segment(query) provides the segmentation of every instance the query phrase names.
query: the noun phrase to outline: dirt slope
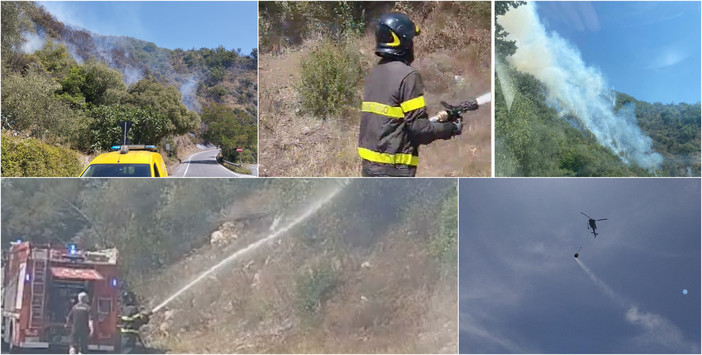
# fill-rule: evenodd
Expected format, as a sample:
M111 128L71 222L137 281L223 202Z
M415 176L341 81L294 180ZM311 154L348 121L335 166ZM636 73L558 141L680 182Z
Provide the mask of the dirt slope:
M380 214L372 208L359 209L351 196L340 196L336 202L283 237L262 247L212 276L157 313L146 331L147 342L159 351L181 353L437 353L455 353L457 349L457 296L455 259L453 264L438 260L432 246L438 232L435 220L439 200L427 201L419 207L400 209L401 201L383 207L386 212L374 222L371 216ZM138 294L151 296L147 300L153 306L224 257L269 234L271 226L281 221L281 212L257 214L252 218L223 222L212 245L204 247L137 289ZM257 196L256 206L275 196ZM399 218L388 218L397 213Z
M292 46L261 54L259 59L260 87L260 114L259 125L261 176L360 176L360 159L356 153L360 110L353 107L336 119L323 120L301 113L300 101L296 89L301 63L322 39L310 36L299 46ZM417 13L413 17L422 29L422 34L416 39L416 60L412 65L421 73L425 87L425 96L430 116L441 110L440 100L455 104L491 91L490 76L490 29L483 24L470 24L472 20L467 17L459 24L455 21L446 21L452 10L451 4L428 5L433 10L423 14ZM449 141L439 141L420 148L419 176L490 176L491 152L491 103L466 115L464 134ZM366 35L353 41L351 46L359 50L366 73L378 60L374 53L374 38L367 28ZM397 3L395 11L403 11L405 4ZM360 100L362 94L362 84L356 94Z

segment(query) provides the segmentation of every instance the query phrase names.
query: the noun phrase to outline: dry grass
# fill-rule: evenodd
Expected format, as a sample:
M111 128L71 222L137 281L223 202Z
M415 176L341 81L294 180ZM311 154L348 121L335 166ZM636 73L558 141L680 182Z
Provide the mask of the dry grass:
M348 246L332 232L304 235L304 227L294 230L284 237L234 263L168 306L168 311L156 313L148 331L148 343L164 352L186 353L457 353L457 288L455 275L442 277L442 266L430 254L426 245L431 236L431 216L421 213L408 216L391 226L370 245L362 248ZM226 248L205 247L169 269L138 290L140 294L152 295L154 301L158 302L222 257L265 235L265 227L271 221L263 221L258 224L251 224L245 229L254 232L242 234ZM300 277L319 267L325 267L336 275L338 284L329 298L313 313L300 312L298 305L300 295L296 284Z
M360 112L354 108L335 118L324 120L300 114L300 102L294 87L299 78L300 62L318 42L320 38L307 38L301 47L294 48L278 48L274 54L268 53L260 55L260 116L259 120L261 176L360 176L360 159L356 153ZM412 64L421 73L425 86L425 95L430 115L441 110L440 101L456 103L490 92L490 20L472 4L435 3L431 2L417 3L397 2L394 10L407 13L422 27L422 34L417 38L416 49L417 60ZM419 176L490 176L491 156L491 132L490 107L486 106L476 111L465 114L463 134L448 141L438 141L420 148ZM377 62L372 34L368 33L353 44L361 53L363 66L367 71ZM362 86L356 95L362 96Z

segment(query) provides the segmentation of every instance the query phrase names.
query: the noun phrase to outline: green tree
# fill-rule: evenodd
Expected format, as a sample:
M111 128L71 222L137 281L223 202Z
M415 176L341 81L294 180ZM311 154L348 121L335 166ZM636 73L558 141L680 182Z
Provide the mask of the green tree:
M62 78L68 74L69 70L78 64L69 52L67 47L62 44L54 44L52 40L48 40L43 49L34 52L38 58L44 70L50 73L54 78Z
M122 143L123 136L119 123L125 121L131 122L132 126L128 134L130 144L157 144L168 135L166 128L169 123L165 115L154 108L149 106L143 107L136 107L129 105L123 105L115 104L113 105L103 105L92 108L89 112L89 116L91 119L89 127L89 138L87 141L91 143L90 147L84 147L93 151L108 150L111 146Z
M164 127L166 134L184 134L188 132L196 132L200 126L200 118L195 112L188 110L186 106L181 102L181 93L174 87L164 85L151 78L147 78L141 80L129 87L128 91L130 95L123 102L139 107L153 107L167 119Z
M207 130L203 133L202 138L220 147L224 159L229 161L238 162L240 157L236 150L238 146L246 149L241 156L241 160L247 162L254 162L253 157L257 156L257 127L254 119L241 110L233 110L223 105L208 105L203 108L202 117L203 122L207 125Z
M73 141L78 133L84 126L84 116L79 112L72 111L65 103L57 101L54 97L54 92L61 87L52 80L37 72L31 71L25 76L13 74L2 77L2 128L27 133L29 136L52 142L67 143Z
M126 89L123 79L122 73L114 69L108 67L107 64L91 61L83 65L85 77L85 83L81 90L87 103L97 105L106 105L118 103L122 98Z

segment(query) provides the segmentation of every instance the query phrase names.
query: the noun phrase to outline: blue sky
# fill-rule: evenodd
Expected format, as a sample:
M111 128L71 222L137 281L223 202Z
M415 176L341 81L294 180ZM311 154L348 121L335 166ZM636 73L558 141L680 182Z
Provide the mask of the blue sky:
M586 64L598 67L616 90L649 102L675 103L680 102L694 103L700 101L701 92L700 73L701 62L700 33L700 2L617 2L604 1L600 2L537 2L537 11L548 32L555 31L578 48Z
M459 303L459 348L461 353L700 353L700 179L564 179L464 179L460 180ZM598 223L599 234L595 240L586 228L587 220L580 211L596 218L609 218ZM573 256L583 242L579 259L584 267L580 266Z
M215 48L221 45L230 50L240 48L247 55L253 48L257 48L257 30L258 26L257 3L252 1L206 2L163 2L159 1L147 2L123 2L119 1L101 2L60 2L44 1L40 3L59 20L67 24L82 27L90 31L103 35L127 36L152 42L158 46L170 49Z

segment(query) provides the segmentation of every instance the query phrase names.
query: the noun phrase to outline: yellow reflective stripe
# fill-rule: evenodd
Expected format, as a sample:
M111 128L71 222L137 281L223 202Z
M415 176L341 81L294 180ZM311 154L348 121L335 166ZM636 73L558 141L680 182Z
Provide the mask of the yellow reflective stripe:
M368 149L359 147L358 150L359 155L364 159L372 162L388 164L400 164L412 166L418 166L418 157L410 154L402 153L393 154L376 152Z
M396 34L391 30L390 32L393 38L393 41L385 44L392 47L395 47L400 45L400 40Z
M401 107L395 107L375 102L362 102L362 107L361 112L368 112L390 117L395 118L404 118L404 113Z
M121 316L121 320L124 321L133 321L136 319L133 317L125 316Z
M419 96L419 97L414 98L401 103L400 105L404 113L405 113L422 108L426 107L425 101L423 96Z
M122 333L134 333L138 334L139 332L139 330L133 329L120 328L121 332Z

